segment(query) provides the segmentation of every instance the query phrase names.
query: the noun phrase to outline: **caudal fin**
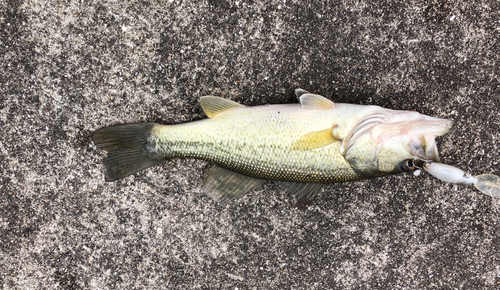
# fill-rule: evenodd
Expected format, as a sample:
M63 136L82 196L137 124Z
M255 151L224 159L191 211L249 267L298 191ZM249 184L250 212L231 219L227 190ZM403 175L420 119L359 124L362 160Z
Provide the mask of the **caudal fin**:
M135 123L133 124L117 125L103 128L98 130L93 133L93 140L97 147L108 152L107 158L103 161L106 168L105 177L107 181L114 181L135 173L139 171L164 162L165 158L159 156L153 148L151 142L151 136L152 128L159 125L154 123Z

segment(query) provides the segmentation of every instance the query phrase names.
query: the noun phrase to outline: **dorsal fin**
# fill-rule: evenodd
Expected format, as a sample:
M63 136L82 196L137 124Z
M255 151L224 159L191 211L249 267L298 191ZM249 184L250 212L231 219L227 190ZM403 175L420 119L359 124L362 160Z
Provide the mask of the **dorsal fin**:
M308 109L330 109L335 107L335 103L334 103L328 99L320 95L312 94L300 88L295 91L297 97L298 97L303 108Z
M300 97L305 94L309 94L309 92L300 88L297 88L295 91L295 92L297 99L301 100L300 99Z
M226 110L236 108L241 108L245 106L233 101L222 98L215 96L205 96L200 98L200 104L203 110L209 118L212 118L218 114Z

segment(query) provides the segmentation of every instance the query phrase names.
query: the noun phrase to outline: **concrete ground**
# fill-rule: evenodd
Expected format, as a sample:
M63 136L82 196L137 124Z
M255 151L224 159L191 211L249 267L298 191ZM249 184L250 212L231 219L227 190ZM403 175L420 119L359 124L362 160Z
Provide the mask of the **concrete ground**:
M194 160L172 160L117 182L105 183L102 162L104 154L88 138L95 129L114 124L145 121L173 124L206 118L197 100L204 95L217 95L249 105L295 103L294 89L300 87L339 102L378 105L394 109L415 110L430 116L455 119L453 131L437 140L443 162L466 169L469 161L474 174L491 173L499 175L500 93L500 5L498 1L440 0L367 0L303 1L294 0L116 1L76 1L0 0L0 285L8 289L500 289L500 215L498 202L470 187L446 184L426 174L417 177L411 174L326 186L312 201L296 200L272 183L266 183L236 202L219 204L201 192L202 179L210 164Z

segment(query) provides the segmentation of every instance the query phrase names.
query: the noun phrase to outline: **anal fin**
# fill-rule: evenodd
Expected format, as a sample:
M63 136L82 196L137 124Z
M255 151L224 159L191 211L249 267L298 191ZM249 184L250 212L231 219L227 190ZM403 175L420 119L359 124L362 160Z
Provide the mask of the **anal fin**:
M282 187L290 193L293 197L304 198L311 198L318 193L321 189L323 185L324 184L316 183L305 183L285 181L275 181L275 183Z
M214 165L208 174L204 182L203 189L209 195L221 202L238 199L260 184L264 182L265 180L255 178L243 175L229 170L216 165Z

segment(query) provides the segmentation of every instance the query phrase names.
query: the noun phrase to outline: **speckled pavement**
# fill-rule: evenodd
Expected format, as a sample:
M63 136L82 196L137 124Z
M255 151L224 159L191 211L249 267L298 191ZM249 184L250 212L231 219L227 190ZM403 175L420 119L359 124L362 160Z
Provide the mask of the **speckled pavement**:
M426 174L417 177L411 174L326 186L312 201L297 200L269 181L235 203L219 204L201 192L201 183L210 163L193 160L173 160L113 183L104 182L102 161L104 154L88 139L93 130L113 124L144 121L173 124L206 118L197 100L204 95L213 94L249 105L295 103L294 89L300 87L339 102L378 105L393 109L415 110L430 116L455 119L451 133L437 139L442 161L466 169L469 161L473 174L490 173L499 175L500 91L500 5L498 1L434 0L395 1L379 0L298 1L294 0L245 1L221 0L193 1L0 1L0 285L7 289L500 289L500 212L498 203L471 187L446 184Z

